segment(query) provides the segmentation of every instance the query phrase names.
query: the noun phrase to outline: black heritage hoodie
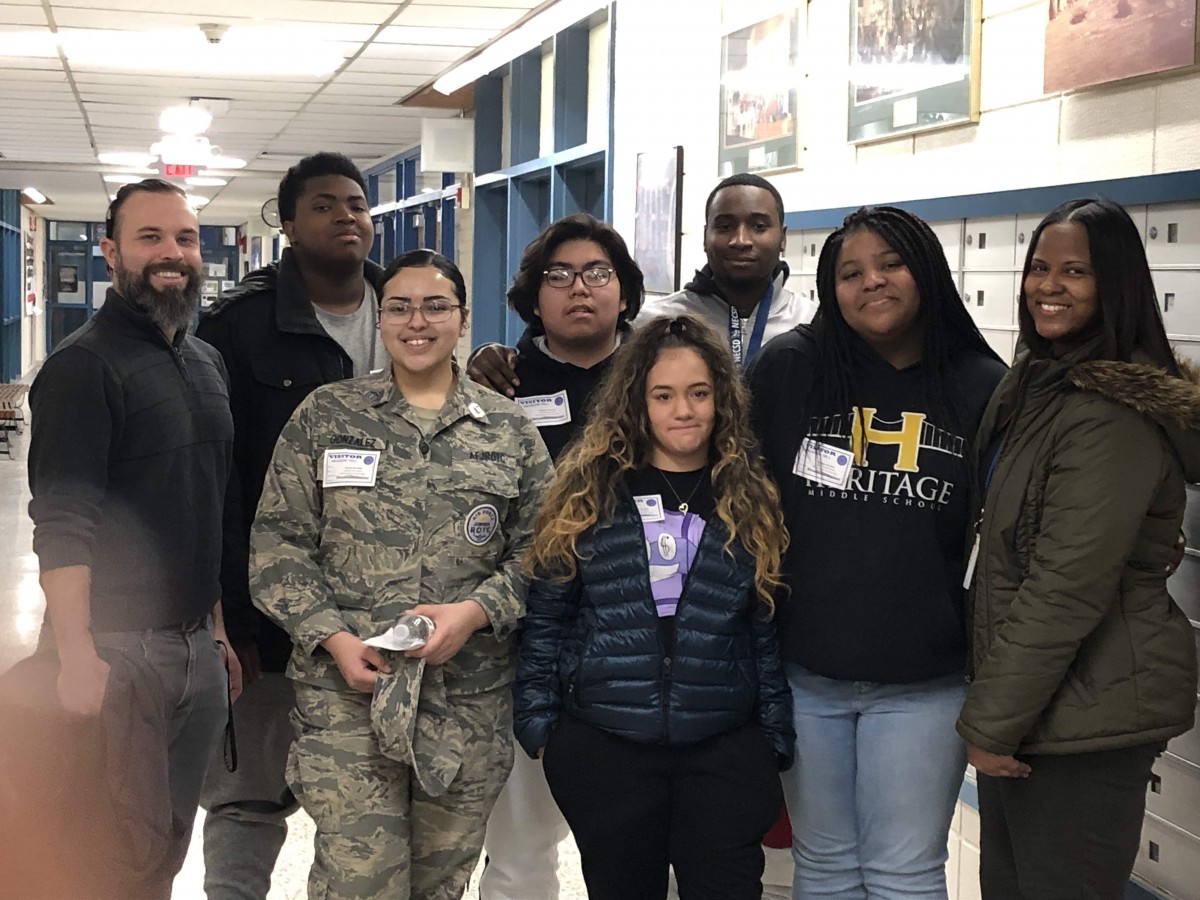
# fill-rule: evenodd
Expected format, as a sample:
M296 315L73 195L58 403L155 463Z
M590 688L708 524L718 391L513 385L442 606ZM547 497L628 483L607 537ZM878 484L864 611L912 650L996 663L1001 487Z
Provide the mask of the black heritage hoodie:
M855 340L851 401L862 410L816 410L807 423L801 421L799 408L815 377L816 346L810 327L802 326L768 344L749 372L755 422L770 471L780 487L791 542L784 563L785 579L791 590L781 603L780 633L784 658L826 678L909 684L964 670L966 662L963 537L967 527L969 487L968 447L987 401L1006 369L995 357L971 350L958 354L946 374L957 415L931 411L925 395L922 363L898 371L862 342ZM824 486L792 472L804 437L850 452L855 461L846 488ZM866 441L853 438L865 429Z

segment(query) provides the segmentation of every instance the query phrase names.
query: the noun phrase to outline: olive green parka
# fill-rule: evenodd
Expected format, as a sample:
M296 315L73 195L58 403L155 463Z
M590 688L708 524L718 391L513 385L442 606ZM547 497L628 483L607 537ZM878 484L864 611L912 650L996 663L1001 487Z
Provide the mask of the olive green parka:
M1168 595L1165 570L1185 507L1185 480L1200 481L1200 388L1195 377L1175 378L1152 364L1086 360L1086 348L1060 360L1021 355L998 387L982 419L976 445L981 476L992 470L984 504L970 600L973 679L956 728L968 742L996 754L1066 754L1114 749L1167 740L1191 728L1196 704L1197 663L1192 625Z

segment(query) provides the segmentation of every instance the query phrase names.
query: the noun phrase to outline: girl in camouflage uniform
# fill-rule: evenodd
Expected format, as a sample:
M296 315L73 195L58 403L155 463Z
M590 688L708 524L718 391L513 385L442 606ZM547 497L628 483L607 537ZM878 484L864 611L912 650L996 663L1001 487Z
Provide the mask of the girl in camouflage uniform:
M479 855L487 816L511 767L510 691L515 661L515 627L523 612L525 585L518 568L552 464L535 427L513 402L460 377L452 352L466 328L465 284L455 264L431 251L413 251L394 260L385 271L379 325L392 364L385 372L320 387L298 408L281 435L267 476L252 536L251 582L256 604L288 631L295 645L287 674L296 682L298 738L289 756L288 783L318 826L308 894L314 898L447 900L460 897ZM386 631L407 611L431 618L436 627L425 646L400 653L373 647L363 641Z

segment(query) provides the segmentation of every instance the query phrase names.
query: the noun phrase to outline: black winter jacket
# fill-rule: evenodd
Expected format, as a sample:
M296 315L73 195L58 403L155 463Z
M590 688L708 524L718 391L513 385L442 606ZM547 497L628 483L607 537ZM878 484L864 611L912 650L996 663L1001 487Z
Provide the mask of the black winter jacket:
M196 334L219 350L229 371L234 428L234 474L238 481L226 505L221 582L226 629L232 642L254 641L258 646L265 670L284 672L292 647L286 634L251 605L248 583L248 538L276 440L295 409L317 386L365 373L353 373L351 360L339 344L325 332L315 314L292 248L284 249L281 260L251 273L203 314ZM382 288L382 268L367 260L364 275L377 292Z
M620 491L612 524L587 530L578 539L577 577L565 583L536 579L529 590L515 693L514 730L523 748L533 757L544 747L562 712L627 739L666 744L689 744L723 733L756 718L774 746L781 770L791 766L795 744L790 694L779 655L774 620L768 619L753 586L754 561L738 541L728 552L722 549L729 532L717 517L708 521L677 608L673 654L666 657L660 641L643 528L631 496Z

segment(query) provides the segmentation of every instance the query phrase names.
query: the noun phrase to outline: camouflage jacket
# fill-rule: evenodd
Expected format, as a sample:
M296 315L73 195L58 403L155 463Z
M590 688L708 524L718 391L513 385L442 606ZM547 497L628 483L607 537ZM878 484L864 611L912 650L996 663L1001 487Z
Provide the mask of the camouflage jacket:
M269 467L251 536L250 585L255 604L289 633L295 644L287 675L304 683L341 690L349 689L332 659L319 642L342 630L364 638L383 632L412 606L475 599L485 611L491 626L473 635L443 669L447 692L488 690L511 682L515 657L515 628L523 613L527 585L520 571L520 558L531 540L538 508L552 473L551 461L534 425L513 402L460 377L428 435L423 435L408 403L386 372L319 387L299 406L283 430ZM337 450L364 451L378 458L375 486L323 486L323 461Z

